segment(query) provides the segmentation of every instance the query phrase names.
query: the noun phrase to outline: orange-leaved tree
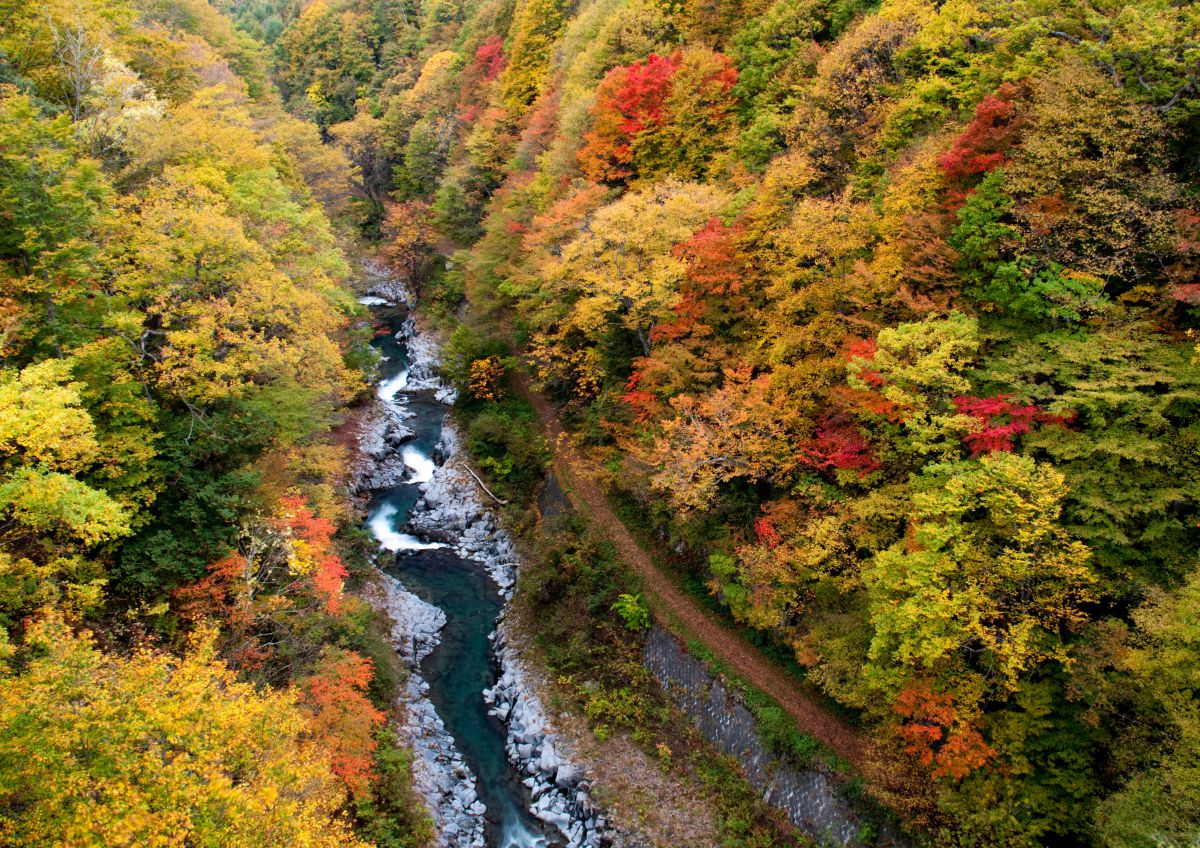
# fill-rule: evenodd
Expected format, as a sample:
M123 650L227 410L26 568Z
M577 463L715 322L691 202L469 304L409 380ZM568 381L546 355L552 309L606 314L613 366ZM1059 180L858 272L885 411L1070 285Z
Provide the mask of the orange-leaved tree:
M356 798L367 797L375 774L373 757L376 747L375 733L384 721L386 715L371 704L366 691L375 673L371 661L355 653L326 647L311 674L301 681L305 704L311 714L311 727L324 749L330 752L332 769Z

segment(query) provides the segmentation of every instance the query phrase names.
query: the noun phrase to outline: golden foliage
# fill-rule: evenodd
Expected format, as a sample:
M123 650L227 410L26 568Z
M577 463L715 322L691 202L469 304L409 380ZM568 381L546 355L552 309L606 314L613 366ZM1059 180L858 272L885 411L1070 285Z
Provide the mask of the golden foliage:
M364 848L338 814L345 796L324 755L306 736L307 721L291 693L264 691L245 683L214 658L213 633L201 629L183 659L145 648L126 658L101 653L90 636L73 634L60 620L50 616L29 629L26 639L41 652L20 674L7 673L0 694L0 837L13 846L67 845L90 848L234 844L251 848L285 844L315 848Z

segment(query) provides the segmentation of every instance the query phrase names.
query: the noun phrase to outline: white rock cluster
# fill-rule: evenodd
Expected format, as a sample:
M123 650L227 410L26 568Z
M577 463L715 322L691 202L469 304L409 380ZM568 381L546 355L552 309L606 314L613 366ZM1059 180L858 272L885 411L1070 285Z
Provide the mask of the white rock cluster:
M388 639L409 667L410 673L404 692L400 694L405 721L396 731L400 741L414 752L413 772L414 788L423 799L432 817L442 845L448 848L484 848L484 805L477 798L474 777L456 749L453 740L428 697L429 685L420 674L419 663L440 643L439 635L446 622L445 612L408 591L396 580L380 571L375 586L365 594L372 605L386 612L392 624Z
M434 337L422 334L416 330L414 318L410 315L406 320L396 337L404 342L407 350L409 365L409 373L408 390L430 389L435 391L435 396L438 401L451 406L457 400L457 391L451 386L445 385L440 376L441 362L440 346Z
M402 304L413 305L413 297L405 281L391 273L381 264L372 260L362 262L364 274L368 283L366 290L367 297L377 298L389 304Z
M594 806L589 794L590 784L582 767L572 760L568 752L559 749L560 738L555 734L529 679L518 647L509 641L507 620L503 620L494 639L502 673L495 686L484 692L484 701L492 706L490 713L498 717L507 727L506 753L509 759L526 777L523 782L529 788L533 802L531 812L535 817L559 830L565 837L569 848L597 848L611 843L612 839L604 813Z
M382 604L392 624L389 634L389 641L410 668L418 668L420 663L430 654L440 641L440 632L446 623L446 615L440 608L426 602L405 588L398 580L384 572L378 572Z

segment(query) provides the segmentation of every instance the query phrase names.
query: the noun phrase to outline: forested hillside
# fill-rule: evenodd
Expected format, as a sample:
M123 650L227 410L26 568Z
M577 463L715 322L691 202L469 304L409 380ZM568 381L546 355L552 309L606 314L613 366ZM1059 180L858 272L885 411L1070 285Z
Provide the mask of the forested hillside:
M382 728L395 674L360 601L343 593L346 502L337 486L345 456L325 438L341 407L364 388L365 343L351 328L358 306L344 286L350 269L326 212L344 215L352 196L350 167L311 124L286 115L268 77L265 51L205 2L7 2L0 3L0 628L0 844L16 846L283 845L331 846L417 844L425 826L408 796L407 759Z
M386 727L400 669L365 604L345 589L369 567L344 488L348 451L331 434L369 387L375 362L363 311L348 290L355 241L379 241L381 256L421 288L426 316L443 329L467 444L494 491L525 504L544 470L533 419L511 402L524 380L553 402L620 514L638 518L672 577L710 602L864 736L867 754L853 789L890 813L914 845L1188 847L1200 840L1200 248L1200 11L1192 2L1024 0L0 0L0 846L423 846L431 830L410 789L409 756ZM583 544L560 555L564 574L609 569L608 557ZM621 595L631 631L649 625L639 597Z
M1200 829L1197 590L1200 370L1191 333L1198 320L1196 177L1200 14L1192 4L856 0L583 0L439 0L416 7L382 0L317 0L302 7L259 1L238 8L248 27L273 38L287 104L314 119L359 167L359 221L381 230L396 261L427 275L426 292L450 319L461 317L450 364L479 407L503 392L505 368L528 367L608 475L616 501L637 504L687 580L704 583L739 624L795 657L812 685L863 726L881 762L911 766L872 776L872 793L938 840L957 845L1188 845ZM503 462L505 448L521 450L521 425L497 405L474 440L497 486L519 482L522 463Z

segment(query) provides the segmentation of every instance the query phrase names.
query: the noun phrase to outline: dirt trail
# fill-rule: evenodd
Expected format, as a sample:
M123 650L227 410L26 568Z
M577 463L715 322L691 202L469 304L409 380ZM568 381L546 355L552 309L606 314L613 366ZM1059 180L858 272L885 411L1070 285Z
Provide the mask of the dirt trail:
M680 589L655 566L651 558L612 510L600 486L589 473L589 465L580 458L563 429L551 403L530 388L526 376L520 375L517 381L520 392L535 408L554 451L554 471L574 504L602 528L627 564L639 574L647 588L657 600L655 614L664 625L670 627L675 618L718 658L751 684L772 697L795 719L800 727L862 772L864 764L864 744L855 729L806 695L789 675L766 659L756 648Z

